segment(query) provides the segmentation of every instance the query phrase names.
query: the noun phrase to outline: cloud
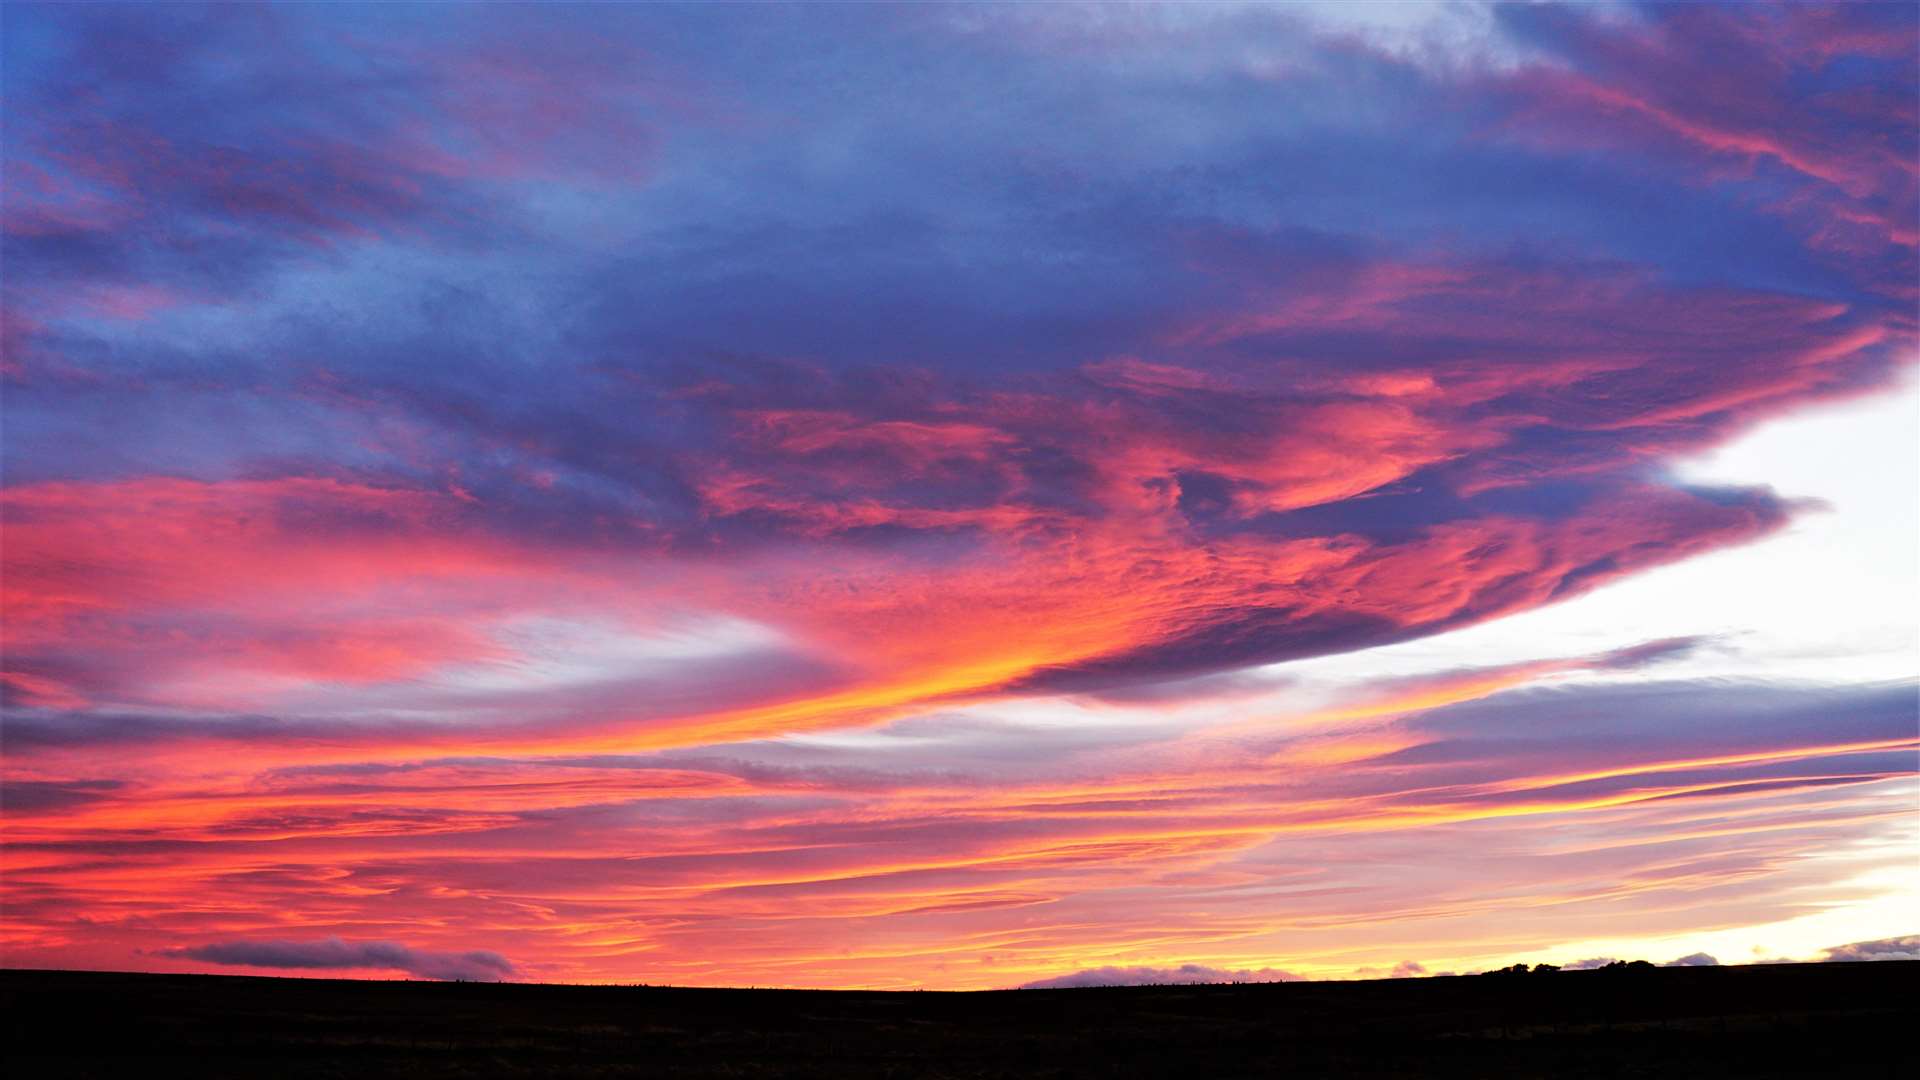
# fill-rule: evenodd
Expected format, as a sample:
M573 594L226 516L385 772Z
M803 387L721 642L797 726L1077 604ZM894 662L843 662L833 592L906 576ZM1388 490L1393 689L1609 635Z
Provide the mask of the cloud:
M495 981L514 978L519 973L515 965L501 954L490 951L441 952L421 950L393 942L348 942L336 936L316 941L227 942L154 951L153 955L231 966L303 970L379 970L398 971L434 980Z
M1020 989L1044 989L1085 987L1231 983L1236 984L1299 981L1300 977L1289 972L1270 968L1227 970L1193 963L1170 968L1145 966L1123 967L1109 966L1084 970L1070 974L1023 984Z
M518 926L529 909L610 932L630 923L650 942L647 982L803 984L823 972L899 985L889 962L837 959L834 944L892 936L942 958L957 985L1010 985L1052 976L1046 967L964 966L964 937L1038 924L1038 942L1065 955L1116 939L1150 948L1168 932L1197 947L1272 921L1272 892L1286 890L1288 922L1265 955L1296 955L1425 913L1443 912L1480 932L1560 937L1594 919L1628 917L1704 890L1722 897L1718 910L1757 923L1788 917L1795 897L1819 886L1806 851L1858 840L1899 812L1912 781L1911 751L1846 749L1859 740L1911 740L1911 686L1816 692L1711 679L1632 695L1610 685L1571 686L1543 698L1515 690L1477 702L1470 718L1427 707L1380 729L1370 719L1350 753L1269 760L1266 745L1154 724L1143 734L1095 712L1021 714L1004 706L952 710L866 732L655 753L398 755L376 737L347 744L339 732L176 745L123 743L168 769L191 770L192 785L151 795L157 778L71 814L23 816L8 836L24 863L8 880L9 912L58 934L123 865L195 866L193 878L119 901L178 940L216 936L180 920L211 880L234 912L321 904L341 922L396 927L452 911L477 926ZM1701 808L1658 796L1759 778L1812 778L1872 771L1891 778L1857 789L1726 791L1701 829ZM568 977L617 979L623 962L592 959L557 968ZM1541 867L1550 868L1554 904L1516 916L1508 896L1539 896ZM1695 907L1642 922L1670 934L1699 929ZM1382 748L1440 738L1432 761ZM1242 973L1214 963L1174 975L1199 980ZM84 743L53 751L97 764L99 744ZM1450 853L1479 837L1481 855L1465 863ZM212 759L232 777L199 779ZM1481 740L1466 753L1450 738L1472 733ZM799 912L817 929L795 934Z
M1655 640L1616 650L1592 659L1589 664L1597 670L1635 670L1653 664L1688 656L1714 640L1710 635L1692 635Z
M115 793L126 786L121 780L77 780L53 781L0 780L0 809L9 814L56 813L114 797ZM10 741L15 736L10 723L7 737Z
M1919 687L1911 680L1859 685L1741 680L1663 680L1628 684L1520 686L1435 708L1408 722L1424 734L1419 744L1386 757L1381 764L1466 764L1493 759L1525 759L1550 772L1562 761L1604 759L1615 766L1626 765L1644 752L1662 761L1675 763L1743 754L1762 755L1798 746L1877 748L1889 754L1888 763L1912 767L1911 755L1901 750L1920 718ZM1553 716L1553 741L1543 742L1537 738L1541 716Z
M1701 952L1677 958L1660 965L1664 967L1696 967L1719 966L1719 962L1714 956Z
M1562 965L1562 970L1571 971L1596 970L1618 962L1612 957L1599 957L1586 959Z
M1883 960L1920 960L1920 934L1848 944L1827 948L1823 960L1830 962L1876 961Z
M1389 978L1408 978L1422 976L1429 974L1427 969L1422 963L1411 961L1403 961L1395 966L1390 973Z
M795 23L793 57L757 55L720 16L660 11L596 27L520 14L395 26L392 46L353 48L350 20L316 6L231 23L48 9L12 45L36 122L6 134L23 169L8 252L53 294L96 298L33 320L9 392L33 423L10 425L7 562L13 691L37 703L249 708L390 696L453 668L527 663L494 633L500 620L660 614L700 604L777 629L809 658L758 701L688 700L682 714L778 712L780 724L738 721L745 734L865 720L904 703L1015 692L1151 693L1152 685L1407 640L1548 604L1665 562L1770 535L1798 509L1775 492L1687 489L1649 468L1797 404L1885 385L1913 337L1905 307L1882 294L1911 276L1893 254L1836 256L1809 239L1901 230L1904 174L1883 151L1911 126L1850 105L1836 50L1889 77L1908 74L1851 21L1657 17L1623 22L1563 9L1498 20L1538 60L1518 71L1426 68L1346 40L1330 51L1299 21L1253 14L1186 29L1192 91L1171 100L1142 67L982 40L943 21ZM800 58L851 42L861 77L921 106L914 124L823 87ZM1284 80L1244 70L1244 36L1312 61ZM1702 155L1789 167L1793 221L1779 220L1783 178L1701 167ZM970 106L985 75L1042 103L1024 111ZM706 686L755 682L765 658L732 656L701 675ZM1571 124L1624 148L1607 162L1547 138ZM1360 94L1380 120L1347 132L1322 102ZM654 687L621 687L564 711L606 716ZM819 170L806 185L773 184L767 163L806 159ZM1622 670L1685 650L1672 641L1604 661ZM670 709L624 718L664 740ZM944 63L958 40L979 51L977 72ZM1783 57L1756 46L1756 27L1795 45ZM1162 196L1204 176L1197 207ZM1179 117L1143 136L1130 113ZM1741 87L1702 103L1692 85ZM1444 123L1420 102L1459 103ZM952 189L974 167L996 179Z
M579 978L778 982L1014 984L1056 970L1033 957L1334 955L1390 926L1451 926L1466 940L1564 941L1628 918L1661 937L1786 918L1822 891L1804 854L1866 837L1911 808L1913 687L1633 681L1707 644L1649 619L1643 645L1581 657L1487 656L1476 669L1375 679L1322 712L1310 663L1275 677L1263 666L1403 643L1554 604L1654 567L1777 535L1810 506L1789 490L1690 486L1668 467L1785 412L1894 386L1915 356L1915 72L1911 5L1510 6L1471 15L1475 49L1337 31L1283 11L780 8L744 20L724 6L505 7L290 5L220 11L57 3L8 9L5 146L3 590L8 844L31 854L0 885L21 958L96 967L156 941L236 941L275 925L435 928L434 943L509 934L522 961ZM1231 706L1249 726L1231 739L1187 736ZM1019 957L962 967L1000 940Z

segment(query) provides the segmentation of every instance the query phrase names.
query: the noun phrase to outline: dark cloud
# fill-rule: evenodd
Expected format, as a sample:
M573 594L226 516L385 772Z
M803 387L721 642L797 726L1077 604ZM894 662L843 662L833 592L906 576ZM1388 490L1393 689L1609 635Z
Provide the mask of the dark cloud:
M122 781L105 780L32 781L16 780L0 780L0 811L10 814L30 814L60 811L110 798L126 785Z
M519 969L505 957L493 951L440 952L423 950L392 942L349 942L335 936L316 941L276 941L216 943L155 951L154 955L222 965L301 970L377 970L398 971L434 980L499 981L516 977Z
M220 717L198 720L170 715L115 712L78 712L63 710L19 711L8 717L5 735L10 752L20 753L49 749L137 744L176 739L201 739L250 742L317 733L325 728L312 722L291 723L263 717Z

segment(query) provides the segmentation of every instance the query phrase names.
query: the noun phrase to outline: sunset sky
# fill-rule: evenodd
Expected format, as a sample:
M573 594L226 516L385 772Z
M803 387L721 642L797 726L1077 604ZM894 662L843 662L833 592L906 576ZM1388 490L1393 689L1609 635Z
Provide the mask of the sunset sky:
M717 985L971 989L1106 978L1350 978L1608 958L1756 963L1920 932L1920 260L1920 9L1911 4L1614 6L1396 5L5 5L4 29L4 717L0 959L6 966Z

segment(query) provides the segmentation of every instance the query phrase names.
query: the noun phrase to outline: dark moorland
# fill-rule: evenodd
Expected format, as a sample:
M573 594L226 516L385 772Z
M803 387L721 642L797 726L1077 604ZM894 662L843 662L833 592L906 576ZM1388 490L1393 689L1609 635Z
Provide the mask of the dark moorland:
M22 971L0 972L8 1065L12 1076L361 1076L742 1077L1471 1076L1920 1077L1920 1045L1913 1036L1920 961L1489 975L1411 980L952 993L725 990L357 981Z

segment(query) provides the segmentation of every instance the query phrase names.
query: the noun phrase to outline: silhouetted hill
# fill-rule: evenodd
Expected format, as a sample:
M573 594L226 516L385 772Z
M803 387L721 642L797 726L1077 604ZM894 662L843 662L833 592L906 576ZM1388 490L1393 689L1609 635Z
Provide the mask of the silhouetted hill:
M8 1060L12 1076L197 1076L890 1077L1321 1076L1800 1076L1903 1077L1920 1075L1912 1028L1920 961L1548 973L1519 978L1467 977L1388 981L1001 991L976 993L732 990L357 981L22 971L0 972Z

